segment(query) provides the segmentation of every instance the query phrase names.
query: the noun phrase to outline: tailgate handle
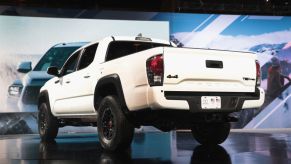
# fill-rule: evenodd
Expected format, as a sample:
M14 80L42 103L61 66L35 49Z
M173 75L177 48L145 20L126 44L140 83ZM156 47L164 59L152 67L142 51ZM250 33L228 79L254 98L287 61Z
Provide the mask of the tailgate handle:
M206 67L209 68L223 68L223 62L221 61L210 60L206 60Z

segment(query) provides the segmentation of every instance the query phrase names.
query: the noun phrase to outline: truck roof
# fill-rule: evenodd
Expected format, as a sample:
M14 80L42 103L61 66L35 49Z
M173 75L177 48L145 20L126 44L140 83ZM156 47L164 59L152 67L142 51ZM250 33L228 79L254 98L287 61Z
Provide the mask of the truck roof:
M148 42L161 43L165 44L169 44L171 43L167 40L158 39L154 38L144 37L128 36L111 36L116 40L118 40L123 41L121 40L128 41L135 41ZM138 38L146 38L144 39L136 39ZM146 39L151 39L149 40L144 40Z
M133 41L148 42L159 43L163 44L174 45L174 47L176 47L173 42L172 44L170 41L159 39L145 37L135 36L109 36L107 37L106 37L102 39L95 40L91 42L75 42L78 43L83 44L80 48L75 51L75 52L82 48L87 47L96 43L98 43L102 41L103 40L112 39L110 40L125 41ZM137 39L137 37L145 39L150 39L148 40ZM74 44L72 43L65 43L68 44ZM65 45L60 45L63 46Z
M139 36L110 36L106 37L100 40L99 38L99 40L95 40L93 41L89 44L88 45L94 44L103 40L109 39L109 38L114 40L121 41L134 41L149 42L157 43L168 44L170 45L171 44L170 41L166 40L152 38L146 37L141 37L139 38L151 39L149 40L140 40L136 38Z
M63 47L82 47L84 45L90 43L88 42L70 42L68 43L60 43L55 45L54 47L58 47L56 48Z

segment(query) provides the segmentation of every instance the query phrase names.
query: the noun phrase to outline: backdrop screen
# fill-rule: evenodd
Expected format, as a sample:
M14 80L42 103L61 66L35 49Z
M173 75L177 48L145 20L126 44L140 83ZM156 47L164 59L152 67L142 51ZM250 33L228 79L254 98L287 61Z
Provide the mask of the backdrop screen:
M37 97L39 88L50 78L45 72L46 68L54 63L54 65L61 65L72 51L88 42L100 39L107 36L121 35L134 36L140 33L148 37L170 40L175 43L180 47L202 48L241 51L250 51L257 54L261 66L262 74L262 80L261 87L265 89L266 93L266 100L262 108L245 110L233 114L240 118L237 123L233 124L233 128L291 128L291 122L289 118L291 118L291 87L288 78L291 73L291 17L283 16L263 16L241 15L163 13L149 12L114 12L105 12L97 13L89 19L47 18L7 16L0 16L0 103L5 105L0 105L0 112L7 113L19 112L25 113L34 111L33 106ZM36 123L36 117L34 112L24 123L30 130L25 132L37 132ZM270 78L275 66L279 66L280 79L276 83ZM26 71L16 68L26 68L30 66L34 70L27 73L20 73ZM97 19L107 14L110 19ZM238 69L243 69L246 67L238 64ZM11 117L1 120L7 122ZM29 91L25 91L25 86L28 86ZM25 129L20 125L18 129ZM16 117L16 121L22 120ZM281 87L271 87L276 85Z
M49 65L53 65L61 67L71 53L81 46L88 42L98 40L108 36L114 36L118 35L127 36L135 36L141 33L145 36L169 40L169 24L165 21L137 21L115 20L83 19L51 18L21 17L11 16L0 16L0 86L0 104L5 104L0 106L0 112L34 112L33 106L35 105L39 89L50 77L45 73ZM26 73L22 73L16 70L19 66L29 66L31 60L33 71Z

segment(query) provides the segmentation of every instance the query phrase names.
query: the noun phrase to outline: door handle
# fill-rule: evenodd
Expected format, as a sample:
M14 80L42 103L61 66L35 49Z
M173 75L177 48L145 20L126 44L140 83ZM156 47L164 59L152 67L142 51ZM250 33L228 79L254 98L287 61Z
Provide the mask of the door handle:
M86 75L82 77L86 78L89 78L91 76L89 75Z
M70 83L70 81L66 81L66 83Z
M60 80L56 80L55 83L56 84L60 82Z

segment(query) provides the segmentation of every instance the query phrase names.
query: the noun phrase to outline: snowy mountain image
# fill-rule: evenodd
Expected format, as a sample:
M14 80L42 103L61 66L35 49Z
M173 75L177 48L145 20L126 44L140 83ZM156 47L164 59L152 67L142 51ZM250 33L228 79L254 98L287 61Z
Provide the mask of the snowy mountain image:
M279 51L283 48L286 43L282 43L280 44L264 44L256 45L250 48L249 47L249 51L256 53L259 61L260 61L261 66L263 66L270 61L273 56L277 56Z
M290 62L291 62L291 42L289 42L285 44L283 48L279 51L278 56L281 60L286 60Z
M251 47L249 50L256 53L260 62L261 66L262 74L262 87L266 89L267 84L267 78L268 70L271 66L271 58L274 57L278 57L281 62L282 75L283 74L289 76L291 73L291 42L286 42L288 43L272 44L262 44Z
M277 51L283 48L286 44L287 43L283 43L279 44L264 44L256 45L250 48L249 50L255 52L261 53L267 51Z
M254 46L249 49L249 51L255 52L259 55L267 55L271 57L274 56L278 57L281 61L282 60L290 61L291 57L291 42L286 42L288 43L272 44L262 44Z

